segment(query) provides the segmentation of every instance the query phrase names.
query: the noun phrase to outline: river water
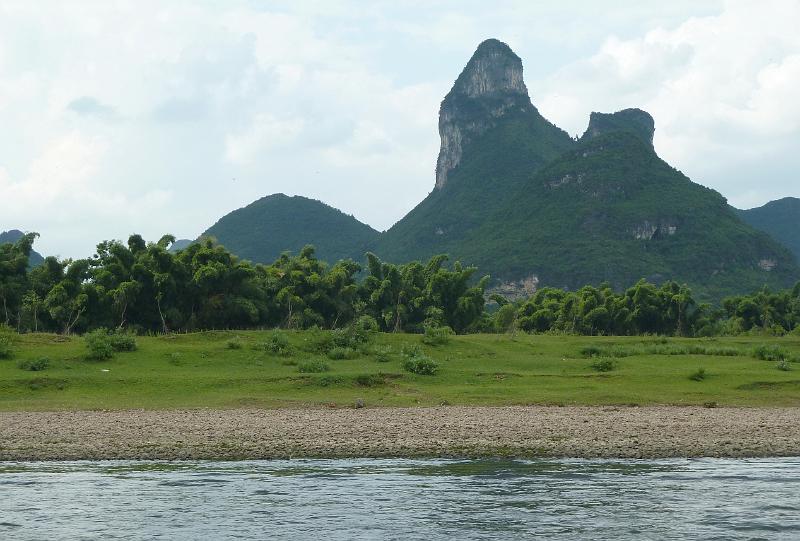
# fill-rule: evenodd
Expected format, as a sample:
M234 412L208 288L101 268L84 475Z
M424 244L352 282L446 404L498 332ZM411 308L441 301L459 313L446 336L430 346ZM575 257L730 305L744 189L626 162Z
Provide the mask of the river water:
M312 539L316 540L389 539L555 539L584 540L653 539L800 539L800 458L774 459L464 461L460 460L308 460L224 462L86 462L0 463L0 539L18 540L95 539Z

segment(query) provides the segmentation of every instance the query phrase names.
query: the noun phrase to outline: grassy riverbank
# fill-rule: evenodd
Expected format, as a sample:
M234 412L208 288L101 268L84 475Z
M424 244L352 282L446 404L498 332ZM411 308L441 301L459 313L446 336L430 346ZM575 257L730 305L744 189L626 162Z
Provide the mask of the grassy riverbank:
M283 353L271 353L265 346L275 337L271 331L233 331L137 338L137 351L116 353L112 360L88 361L83 338L41 334L14 336L14 357L0 360L0 411L115 409L143 409L350 406L360 399L368 406L503 405L641 405L800 406L800 363L791 360L779 370L777 361L757 359L752 352L759 346L775 347L795 360L800 354L800 337L769 338L751 337L708 339L665 339L646 337L574 337L527 335L473 335L452 337L447 345L423 345L421 336L378 334L358 352L344 351L344 355L356 358L333 360L317 347L325 333L285 332L290 344ZM416 346L439 365L436 375L418 375L404 370L405 354ZM49 359L45 370L31 371L19 367L42 358ZM307 373L316 366L324 372Z

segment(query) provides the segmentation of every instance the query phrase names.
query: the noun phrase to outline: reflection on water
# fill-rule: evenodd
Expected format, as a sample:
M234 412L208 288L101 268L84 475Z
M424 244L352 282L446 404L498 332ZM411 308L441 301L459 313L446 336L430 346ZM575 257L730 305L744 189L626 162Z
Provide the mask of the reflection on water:
M491 461L423 460L308 460L229 462L88 462L0 463L0 539L304 539L522 539L800 539L800 458L735 460L725 459L636 461L626 460Z

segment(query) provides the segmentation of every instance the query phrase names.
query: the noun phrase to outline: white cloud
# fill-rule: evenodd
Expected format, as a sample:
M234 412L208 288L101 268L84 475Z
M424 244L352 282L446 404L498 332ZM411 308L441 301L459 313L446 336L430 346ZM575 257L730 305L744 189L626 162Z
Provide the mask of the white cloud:
M303 119L278 119L271 115L262 113L257 115L248 130L242 133L227 135L225 145L225 155L228 160L237 165L243 165L251 163L260 155L277 148L285 149L293 143L302 132L304 124Z

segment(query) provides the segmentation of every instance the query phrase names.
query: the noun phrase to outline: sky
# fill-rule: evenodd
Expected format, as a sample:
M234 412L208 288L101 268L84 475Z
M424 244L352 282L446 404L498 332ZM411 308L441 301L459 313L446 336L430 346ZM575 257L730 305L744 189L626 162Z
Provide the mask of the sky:
M433 190L438 143L438 106L480 41L492 37L507 42L522 59L530 98L544 116L574 136L584 132L591 111L611 112L632 106L646 109L656 120L655 148L661 157L696 181L720 191L735 207L750 208L784 196L800 196L800 0L728 1L430 1L254 1L108 0L67 2L0 0L0 231L13 228L41 233L35 248L48 256L87 257L101 239L125 239L134 231L153 241L168 233L194 239L226 213L271 193L297 194L321 200L382 231L388 228Z

